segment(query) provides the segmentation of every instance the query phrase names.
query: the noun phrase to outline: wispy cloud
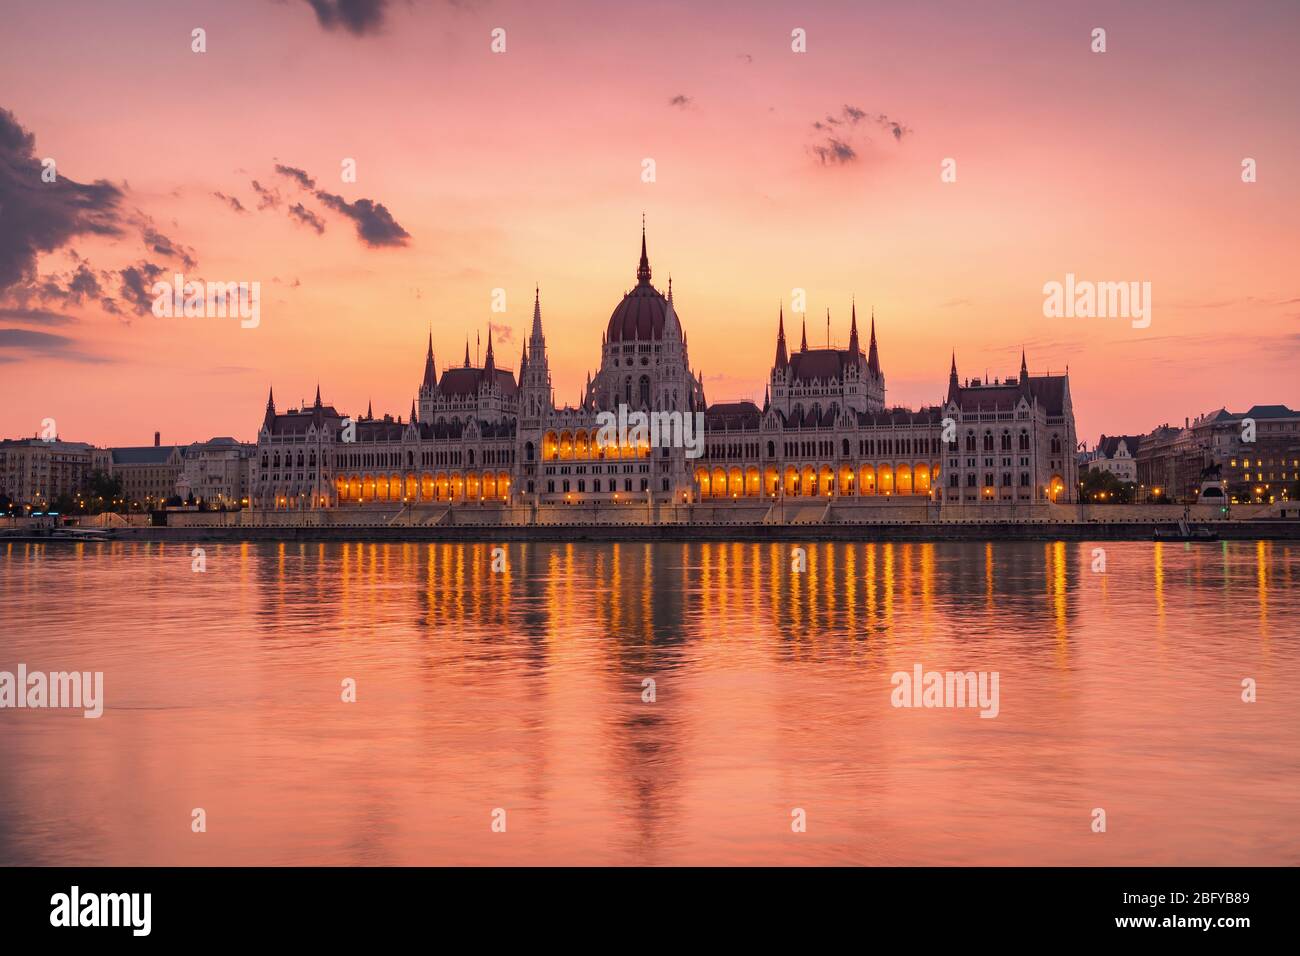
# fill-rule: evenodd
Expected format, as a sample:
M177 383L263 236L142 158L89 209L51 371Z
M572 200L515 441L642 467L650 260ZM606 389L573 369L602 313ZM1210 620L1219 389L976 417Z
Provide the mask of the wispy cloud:
M114 361L106 357L81 351L74 340L66 336L28 329L0 328L0 361L8 362L44 358L52 358L78 362L100 364Z
M32 324L51 326L72 324L76 321L73 317L65 314L52 312L47 310L13 307L0 307L0 318Z
M411 235L395 219L384 205L365 198L349 202L341 196L316 187L316 179L300 168L277 163L275 167L277 173L292 180L303 190L309 192L326 207L353 221L359 239L369 247L405 246ZM318 234L324 232L324 221L302 203L290 207L289 215L316 230ZM274 197L274 206L279 204L279 194L273 190L263 190L255 180L253 185L259 192Z
M871 137L861 134L861 128L873 126L887 132L897 144L912 131L910 127L882 113L872 113L846 103L838 113L829 113L811 124L813 131L820 138L808 148L823 165L842 165L854 162L859 158L863 146L872 143Z

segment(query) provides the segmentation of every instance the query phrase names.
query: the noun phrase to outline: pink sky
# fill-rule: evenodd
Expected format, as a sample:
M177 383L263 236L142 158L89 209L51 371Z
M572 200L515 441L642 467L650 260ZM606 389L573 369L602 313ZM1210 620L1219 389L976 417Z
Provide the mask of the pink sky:
M193 278L262 283L261 323L110 314L96 305L25 301L66 319L20 319L12 288L0 326L58 337L0 348L0 436L31 435L53 417L63 438L106 444L191 441L222 434L253 440L269 383L283 406L321 391L339 410L409 413L431 325L439 367L462 360L466 340L495 322L498 364L515 367L539 282L557 400L575 402L611 311L634 279L643 211L657 286L673 277L675 301L710 402L761 397L773 356L777 308L800 288L807 289L810 345L825 342L828 307L835 341L845 344L852 296L862 321L874 305L890 404L917 406L942 398L952 349L964 377L1015 373L1023 344L1032 373L1069 369L1080 437L1136 432L1215 408L1300 402L1295 386L1300 310L1296 239L1300 8L1293 3L827 4L390 3L377 32L324 29L305 0L115 4L55 1L7 8L0 46L0 105L35 136L35 152L77 183L106 179L124 189L121 211L194 251ZM1146 330L1121 319L1045 319L1042 286L1070 272L1084 279L1151 282L1154 314ZM410 237L404 246L368 247L348 220L275 171L276 162L306 170L325 192L382 203ZM71 249L105 272L147 259L175 270L129 229L113 239L77 235L37 260L38 276L67 273ZM820 163L814 123L851 107L904 124L901 140L870 119L833 128L857 155L847 163ZM257 212L252 179L280 190L282 206ZM324 221L321 235L286 214L298 200ZM1090 53L1091 29L1107 29L1107 53ZM207 53L190 52L192 28L207 29ZM489 51L492 28L506 28L507 53ZM807 30L807 54L790 52L790 31ZM1258 161L1258 183L1241 182L1242 158ZM506 289L508 312L490 312L492 289ZM342 158L357 160L357 182L340 181ZM955 158L957 182L940 182L940 163ZM657 182L640 181L644 157L656 160ZM240 215L212 193L234 196L250 211Z

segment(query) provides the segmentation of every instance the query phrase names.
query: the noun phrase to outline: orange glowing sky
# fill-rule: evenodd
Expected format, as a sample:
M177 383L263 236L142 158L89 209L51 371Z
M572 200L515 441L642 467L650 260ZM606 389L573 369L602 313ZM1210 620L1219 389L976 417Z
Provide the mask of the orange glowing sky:
M0 106L35 137L35 156L56 158L60 174L83 184L104 178L123 189L122 210L194 251L193 278L262 283L261 324L109 313L96 305L5 298L0 328L41 333L0 336L0 436L32 435L51 417L63 438L105 444L181 443L225 434L252 441L270 383L282 408L315 392L344 412L409 413L431 325L439 367L462 360L466 341L495 323L498 364L516 368L538 282L558 402L572 402L599 359L600 334L622 293L633 284L643 211L657 286L673 277L675 301L710 402L761 397L773 356L778 302L785 300L788 333L792 289L807 289L810 344L824 343L828 307L835 341L845 344L852 297L862 321L874 306L890 404L917 406L942 398L952 349L964 377L1015 373L1023 344L1032 373L1069 369L1080 437L1137 432L1216 408L1300 402L1295 390L1300 287L1296 277L1300 92L1300 8L1293 3L804 4L389 2L377 30L324 29L305 0L118 4L55 1L7 8L0 44ZM1120 319L1045 319L1042 286L1070 272L1087 279L1151 281L1154 321L1141 330ZM348 221L274 171L276 162L308 171L324 191L383 204L410 237L405 246L369 248ZM38 258L37 277L67 272L72 249L98 270L119 270L146 258L174 270L130 229L113 238L78 235ZM870 119L833 128L856 154L851 161L822 163L813 149L829 135L812 124L849 106L904 124L901 140ZM252 179L280 190L283 205L258 212ZM286 215L299 200L324 220L321 235ZM1090 31L1107 29L1107 53L1090 52ZM807 54L790 52L793 28L807 30ZM207 53L191 53L192 28L207 30ZM492 28L506 28L507 52L490 52ZM357 183L340 181L342 158L357 160ZM507 290L507 312L489 312L493 288ZM1258 161L1258 182L1240 181L1244 157ZM957 182L940 182L940 163L955 158ZM657 182L640 181L644 157L656 160ZM235 196L248 211L240 214L213 193Z

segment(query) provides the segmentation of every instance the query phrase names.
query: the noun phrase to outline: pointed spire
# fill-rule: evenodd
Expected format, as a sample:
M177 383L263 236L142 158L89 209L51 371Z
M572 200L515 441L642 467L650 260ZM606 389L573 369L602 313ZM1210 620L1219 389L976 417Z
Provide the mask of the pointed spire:
M949 402L955 401L957 395L960 388L954 350L950 370L948 397Z
M422 383L422 388L432 391L437 387L436 369L432 343L431 327L430 329L427 352Z
M366 416L367 420L373 420L373 414L372 401L368 400L367 414Z
M410 414L410 423L414 424L418 422L417 415L417 410L415 401L413 398L412 402Z
M668 289L667 300L670 305L673 301L672 280L671 273L669 275Z
M783 301L779 306L779 316L778 335L776 348L775 365L776 368L784 368L788 366L788 358L783 323Z
M800 351L805 352L808 350L806 333L806 312L802 324L802 330Z
M1025 352L1022 345L1022 358L1020 370L1020 377L1022 381L1028 378L1028 372Z
M268 386L268 397L264 419L264 425L269 431L273 423L276 413L275 405L273 395L273 387Z
M535 285L535 300L532 324L531 337L534 342L541 340L543 336L540 306L540 285Z
M850 361L857 360L860 353L860 347L857 327L856 322L856 305L854 300L851 307L851 324L849 345Z
M465 352L464 363L464 368L470 368L471 366L469 346L467 337Z
M874 374L879 375L881 371L877 345L874 316L874 306L871 311L871 320L868 363L868 367Z
M495 365L492 338L492 332L491 325L489 322L487 348L484 366L485 373L490 377L495 371Z
M649 285L651 277L651 270L648 259L646 241L646 236L645 217L643 212L641 254L637 274L638 284L643 285Z
M519 372L520 380L522 383L522 377L527 365L527 348L526 343L521 346L521 355L519 367Z

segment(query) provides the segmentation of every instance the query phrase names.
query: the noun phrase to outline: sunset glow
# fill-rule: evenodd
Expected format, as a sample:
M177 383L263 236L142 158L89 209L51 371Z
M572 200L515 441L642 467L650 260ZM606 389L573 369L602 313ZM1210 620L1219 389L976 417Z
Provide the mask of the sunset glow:
M610 312L634 281L642 212L657 285L672 275L676 305L710 401L763 400L781 302L790 327L792 289L806 288L809 341L847 341L850 301L876 314L891 406L940 402L954 349L964 376L1015 374L1022 345L1035 375L1069 368L1080 437L1139 432L1204 411L1295 399L1297 154L1300 71L1293 44L1300 8L1259 3L1250 17L1222 5L1132 4L872 7L752 5L743 16L684 3L392 4L377 30L324 29L306 3L140 4L129 21L107 3L21 4L7 11L0 102L35 139L34 154L79 184L104 179L121 189L118 236L73 235L37 256L35 274L3 291L0 434L27 437L52 417L62 438L116 444L253 436L270 384L285 403L310 402L316 386L341 411L406 414L417 387L430 328L439 368L460 362L492 322L499 366L515 369L539 283L557 403L577 402ZM31 289L75 269L74 250L117 298L123 270L143 260L206 280L261 282L261 325L107 311L94 301L44 301ZM1151 282L1154 321L1144 330L1121 320L1043 318L1043 286L1066 276ZM408 238L403 244L371 245L320 193L381 204ZM145 246L147 224L192 256L193 268ZM1111 46L1104 57L1090 54L1087 34L1104 22ZM808 55L790 54L790 30L807 30ZM303 169L318 185L310 191L275 168ZM508 53L491 53L492 28L507 29ZM206 29L207 53L191 53L193 27ZM1242 183L1241 162L1256 159L1258 181ZM280 198L261 211L253 181ZM641 182L642 159L655 159L656 182ZM939 179L945 157L956 160L956 182ZM506 290L506 312L491 312L493 289ZM356 160L356 183L341 181L344 159ZM834 138L854 154L818 153ZM323 229L288 211L299 202Z

